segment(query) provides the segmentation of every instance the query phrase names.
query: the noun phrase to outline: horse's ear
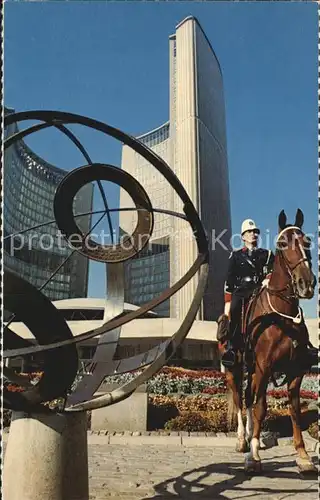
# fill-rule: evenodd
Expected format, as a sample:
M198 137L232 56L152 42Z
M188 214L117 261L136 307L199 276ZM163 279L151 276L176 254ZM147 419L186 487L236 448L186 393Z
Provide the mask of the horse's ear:
M285 210L282 210L279 215L278 219L279 229L282 230L285 228L287 220L287 217L284 211Z
M299 209L298 208L296 215L295 226L299 227L301 230L304 221L304 217L303 212Z

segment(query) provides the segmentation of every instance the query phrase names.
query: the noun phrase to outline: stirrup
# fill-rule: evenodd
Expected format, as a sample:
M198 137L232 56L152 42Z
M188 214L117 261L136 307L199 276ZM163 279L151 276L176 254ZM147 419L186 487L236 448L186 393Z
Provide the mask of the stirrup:
M236 360L236 352L231 348L230 348L222 355L221 360L222 365L226 367L226 368L235 366Z

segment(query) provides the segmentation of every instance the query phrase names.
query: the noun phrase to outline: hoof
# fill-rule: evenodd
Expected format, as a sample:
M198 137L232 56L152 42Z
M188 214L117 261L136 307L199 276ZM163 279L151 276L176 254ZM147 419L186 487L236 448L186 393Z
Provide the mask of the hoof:
M316 474L318 473L318 469L317 468L310 459L304 459L298 458L296 461L299 471L302 474Z
M262 467L261 460L255 460L252 458L247 458L246 457L244 470L246 474L251 475L260 474L262 471Z
M250 451L250 446L248 442L249 441L243 440L238 440L235 448L236 452L245 453Z

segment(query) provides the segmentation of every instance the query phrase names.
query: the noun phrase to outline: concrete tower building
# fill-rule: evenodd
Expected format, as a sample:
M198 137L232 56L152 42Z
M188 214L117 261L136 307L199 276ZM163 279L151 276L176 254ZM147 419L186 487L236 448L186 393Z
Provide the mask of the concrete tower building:
M207 233L210 244L210 272L208 286L197 319L215 320L223 309L223 286L228 264L229 252L219 244L215 244L215 239L222 233L220 240L229 250L231 231L230 202L227 157L226 126L222 75L220 65L209 41L199 23L194 17L188 17L177 26L175 34L169 37L170 59L170 101L169 122L138 138L166 161L180 180L198 211ZM186 273L196 259L197 249L188 224L184 221L168 215L156 214L154 231L150 245L135 259L126 265L126 300L137 305L144 303L174 283ZM132 174L146 189L154 207L182 212L182 205L164 179L149 163L125 145L122 151L122 168ZM166 304L155 310L159 314L176 318L184 318L195 292L198 280L197 275ZM136 214L129 212L120 212L120 228L127 233L131 233L134 227ZM120 207L132 206L132 202L126 194L121 192Z

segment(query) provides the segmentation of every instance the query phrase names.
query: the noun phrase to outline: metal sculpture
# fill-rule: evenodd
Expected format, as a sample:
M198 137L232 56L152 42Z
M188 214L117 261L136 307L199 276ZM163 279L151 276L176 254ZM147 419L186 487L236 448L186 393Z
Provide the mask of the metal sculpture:
M56 111L43 111L37 110L6 115L4 122L4 127L27 120L39 120L41 123L20 131L7 138L4 144L5 149L33 132L50 127L55 127L67 136L84 155L87 164L72 171L64 177L57 189L54 200L54 214L57 225L73 249L87 257L107 264L108 286L103 326L74 337L65 321L47 297L29 283L7 271L4 272L4 306L28 326L39 343L34 345L20 337L10 329L10 320L4 327L4 350L3 355L5 359L39 353L43 353L45 361L43 375L36 385L25 384L24 392L11 392L4 387L4 407L18 411L54 412L44 403L62 396L65 400L64 412L75 412L95 409L113 404L130 396L138 386L154 375L170 358L187 335L193 323L203 297L208 275L208 244L205 232L196 209L178 178L162 158L138 140L102 122L78 115ZM123 262L137 255L148 242L152 234L155 211L179 217L189 222L198 248L198 257L184 276L170 288L135 311L124 313ZM154 208L142 186L131 175L115 166L93 162L80 142L65 125L78 124L94 129L114 138L129 146L148 161L165 177L182 201L184 214ZM84 234L77 225L72 212L73 198L82 186L88 182L97 181L104 201L105 209L102 213L108 217L111 235L112 229L110 213L118 209L110 209L101 186L102 179L112 181L126 190L133 200L138 214L138 222L133 234L125 239L122 245L100 245L90 240L90 234ZM180 327L172 337L151 350L133 357L119 360L113 359L123 325L139 317L171 297L187 283L196 273L200 273L196 291L188 312ZM78 361L76 344L100 335L90 369L90 374L85 374L72 390L77 373ZM106 376L138 370L144 368L134 379L109 393L99 397L93 396ZM6 368L4 375L15 383L20 383L23 378ZM77 241L71 241L76 234Z

